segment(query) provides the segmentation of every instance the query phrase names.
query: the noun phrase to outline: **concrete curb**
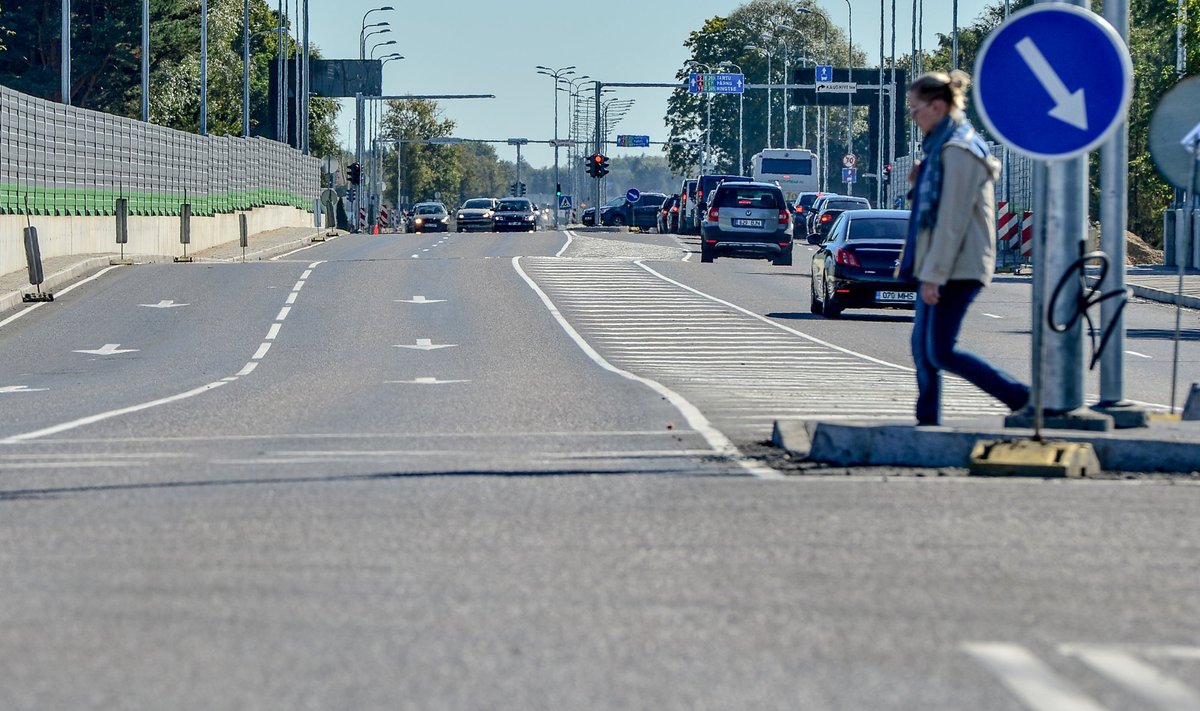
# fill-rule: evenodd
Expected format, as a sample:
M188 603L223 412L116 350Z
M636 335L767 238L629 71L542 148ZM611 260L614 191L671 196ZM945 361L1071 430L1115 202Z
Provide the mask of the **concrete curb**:
M1174 305L1176 300L1177 293L1153 288L1137 284L1126 284L1133 292L1135 296L1158 302ZM1185 307L1196 309L1200 309L1200 297L1183 294L1181 300L1181 304Z
M982 439L1015 439L1032 437L1032 429L923 427L857 422L776 421L772 441L795 457L842 466L903 466L936 468L967 467L973 444ZM1108 471L1191 473L1200 471L1200 422L1157 423L1141 431L1124 430L1119 434L1053 430L1045 431L1047 439L1091 443L1103 468Z
M53 273L44 275L42 287L43 291L48 291L52 292L59 287L95 273L110 265L110 260L119 256L115 254L86 258L67 268ZM26 284L23 288L0 295L0 313L8 311L22 304L24 294L36 291L34 285ZM144 256L139 259L148 259Z

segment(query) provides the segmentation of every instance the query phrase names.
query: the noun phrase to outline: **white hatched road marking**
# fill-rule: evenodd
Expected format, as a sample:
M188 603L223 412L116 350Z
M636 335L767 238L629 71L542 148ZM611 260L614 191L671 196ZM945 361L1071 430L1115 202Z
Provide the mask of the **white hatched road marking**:
M1109 681L1148 702L1152 708L1164 711L1200 711L1200 693L1140 658L1200 661L1200 647L1135 645L1110 645L1069 643L1059 645L1056 651L1066 657L1077 658ZM1025 648L1016 644L999 642L965 643L962 648L997 676L1006 687L1029 708L1035 711L1105 711L1103 707L1087 696Z
M769 437L773 419L866 419L911 420L916 381L911 369L838 347L669 279L636 261L595 259L525 258L521 264L582 336L616 366L662 383L695 404L738 441L758 441ZM958 378L946 377L943 388L943 413L949 419L1008 413L1005 407ZM836 393L813 387L820 382L836 383Z

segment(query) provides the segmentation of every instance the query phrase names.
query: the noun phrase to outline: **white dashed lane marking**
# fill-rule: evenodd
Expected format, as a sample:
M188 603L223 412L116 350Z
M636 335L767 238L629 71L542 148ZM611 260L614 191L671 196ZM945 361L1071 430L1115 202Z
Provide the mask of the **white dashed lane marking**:
M843 349L673 281L640 264L622 260L527 258L521 263L581 336L614 365L669 386L697 406L736 441L758 441L769 437L775 419L852 419L911 420L916 380L910 368ZM1007 409L960 379L945 378L943 411L947 420L1007 413Z

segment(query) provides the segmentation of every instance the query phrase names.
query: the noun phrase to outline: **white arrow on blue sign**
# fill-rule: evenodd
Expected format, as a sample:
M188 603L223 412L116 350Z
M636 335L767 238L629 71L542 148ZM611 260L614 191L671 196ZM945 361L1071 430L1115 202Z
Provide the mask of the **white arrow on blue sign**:
M636 203L639 199L641 194L639 190L635 188L630 188L626 194L626 199L631 203Z
M1013 14L986 39L976 60L974 98L985 127L1013 150L1037 159L1054 160L1071 158L1093 150L1108 139L1125 118L1133 88L1131 59L1121 36L1104 19L1081 7L1056 3L1038 4Z
M827 83L833 81L833 69L832 65L817 65L814 69L814 83Z

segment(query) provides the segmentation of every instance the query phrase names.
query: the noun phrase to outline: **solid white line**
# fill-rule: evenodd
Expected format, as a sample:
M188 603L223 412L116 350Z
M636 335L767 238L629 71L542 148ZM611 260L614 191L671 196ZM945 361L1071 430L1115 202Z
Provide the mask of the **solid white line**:
M1056 673L1035 656L1019 645L1004 643L969 643L963 645L963 649L994 673L1008 689L1033 711L1105 711L1103 707L1085 695L1072 684Z
M260 360L266 355L270 348L272 344L267 342L261 344L256 352L252 357L252 360Z
M258 364L257 362L250 362L245 365L242 370L237 373L237 376L244 376L248 375L253 372L256 368Z
M993 314L989 313L983 313L984 316L994 319L1003 319L1003 316Z
M699 409L682 396L658 382L615 367L606 360L573 328L550 298L522 268L520 264L521 257L513 257L512 262L513 267L539 297L562 328L590 359L601 367L628 379L645 385L661 395L679 410L692 428L701 434L713 450L735 462L752 475L762 478L783 479L783 475L768 467L764 467L744 457L728 438L711 424Z
M281 328L281 324L277 322L272 324L266 337L266 340L274 340L277 336Z
M12 436L0 440L0 444L12 444L45 437L126 414L130 414L162 405L184 400L209 391L226 384L221 381L216 381L183 393L128 407L105 412L27 433Z
M1163 711L1200 711L1200 696L1180 681L1163 673L1158 669L1137 659L1125 650L1109 646L1081 644L1069 644L1058 647L1061 654L1078 658L1100 673L1108 677L1134 694L1142 697Z
M275 320L277 321L281 321L285 320L290 312L290 307L286 306L281 309Z
M561 249L555 254L555 257L561 257L571 244L573 240L574 234L569 230L564 230L564 234L565 234L567 238L565 243Z
M326 242L314 242L294 250L273 257L268 261L277 261L284 258L302 251L304 251L336 239L342 235L335 235L335 236L327 238ZM322 262L316 262L314 265Z
M103 269L95 274L87 278L74 283L54 293L60 296L68 293L78 287L99 278L103 275L112 270L120 268L123 265L114 265ZM32 311L44 305L45 302L37 302L0 322L0 328L22 317Z

